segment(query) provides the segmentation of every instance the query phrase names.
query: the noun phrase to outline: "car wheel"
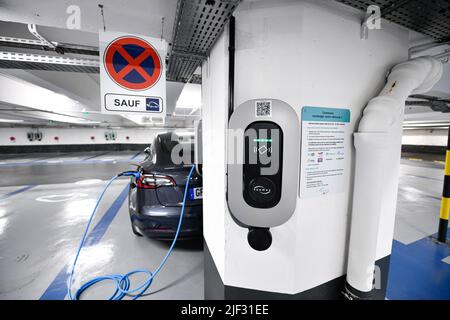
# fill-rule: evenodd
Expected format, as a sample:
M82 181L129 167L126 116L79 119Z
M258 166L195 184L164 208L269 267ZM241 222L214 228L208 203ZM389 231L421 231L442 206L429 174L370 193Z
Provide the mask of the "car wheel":
M143 235L143 234L139 232L139 231L133 223L131 223L132 231L136 236L142 237Z

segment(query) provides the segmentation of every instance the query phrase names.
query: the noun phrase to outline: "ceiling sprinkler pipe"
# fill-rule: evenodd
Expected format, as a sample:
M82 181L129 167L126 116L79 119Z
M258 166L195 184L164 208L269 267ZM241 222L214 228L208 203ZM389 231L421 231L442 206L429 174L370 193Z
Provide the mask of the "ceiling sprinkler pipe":
M386 187L386 179L398 182L398 178L385 177L386 169L396 165L393 161L392 153L400 153L402 124L406 99L412 94L428 92L441 77L443 69L442 63L431 57L420 57L396 65L391 71L385 86L378 96L370 100L365 108L359 125L358 132L354 133L354 141L356 152L353 201L347 271L346 293L353 298L368 298L372 290L379 232L378 228L384 199L383 191Z
M409 51L409 56L418 55L423 52L430 49L439 47L446 46L450 45L450 41L446 41L440 42L432 41L434 42L431 42L415 46L410 48Z
M441 59L450 57L450 49L446 50L445 51L435 55L432 56L437 59Z

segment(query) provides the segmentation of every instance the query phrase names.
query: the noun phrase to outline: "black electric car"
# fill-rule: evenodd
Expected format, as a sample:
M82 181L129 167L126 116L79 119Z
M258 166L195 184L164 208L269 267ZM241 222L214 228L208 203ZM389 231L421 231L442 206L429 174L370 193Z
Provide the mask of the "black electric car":
M174 133L163 133L156 136L150 148L146 150L147 158L138 166L141 173L140 179L131 178L129 194L129 210L132 230L135 235L159 239L173 239L179 223L186 181L192 164L176 164L173 157L174 152L184 157L183 153L189 152L189 158L193 159L194 146L191 142L185 143L180 141ZM202 177L194 170L190 180L182 226L179 236L180 239L195 238L202 236Z

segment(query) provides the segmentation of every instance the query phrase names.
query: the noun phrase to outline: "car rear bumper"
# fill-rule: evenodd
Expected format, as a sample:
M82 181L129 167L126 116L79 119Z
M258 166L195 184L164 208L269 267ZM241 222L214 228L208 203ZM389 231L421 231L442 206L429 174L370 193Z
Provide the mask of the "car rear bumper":
M149 207L145 206L141 208L140 212L133 212L131 215L131 221L142 234L150 238L163 239L172 239L175 235L178 225L181 211L181 207ZM202 206L193 206L191 207L186 207L179 236L180 239L187 239L201 237L203 233L202 224Z

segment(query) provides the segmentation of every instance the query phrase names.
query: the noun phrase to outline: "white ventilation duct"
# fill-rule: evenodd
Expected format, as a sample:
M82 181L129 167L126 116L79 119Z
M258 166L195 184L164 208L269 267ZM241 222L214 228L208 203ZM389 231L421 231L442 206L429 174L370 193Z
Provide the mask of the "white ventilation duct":
M353 202L347 273L347 291L359 298L372 290L379 232L378 227L383 208L385 175L384 171L391 166L399 165L402 126L405 102L409 95L428 92L442 76L443 68L442 63L431 57L420 57L396 65L391 71L386 85L378 96L370 100L363 112L363 115L359 124L358 132L354 133L354 143L356 150L356 155ZM394 178L397 182L399 177L389 177ZM398 164L394 162L397 156Z

